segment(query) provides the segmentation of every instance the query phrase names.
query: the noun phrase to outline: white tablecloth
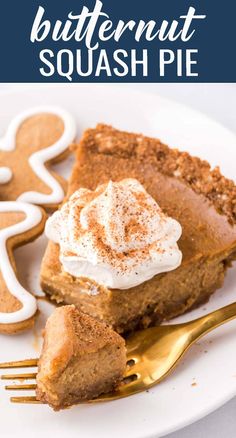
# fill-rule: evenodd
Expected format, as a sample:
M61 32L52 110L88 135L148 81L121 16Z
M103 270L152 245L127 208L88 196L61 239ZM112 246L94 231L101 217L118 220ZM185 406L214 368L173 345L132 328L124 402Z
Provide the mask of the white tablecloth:
M120 86L130 87L154 94L156 93L161 95L181 102L206 113L232 130L236 133L236 84L125 84ZM197 438L201 437L212 438L236 438L236 398L218 410L201 420L183 429L168 436L168 438ZM9 90L16 88L22 85L16 84L0 84L0 90ZM23 87L27 85L22 84Z

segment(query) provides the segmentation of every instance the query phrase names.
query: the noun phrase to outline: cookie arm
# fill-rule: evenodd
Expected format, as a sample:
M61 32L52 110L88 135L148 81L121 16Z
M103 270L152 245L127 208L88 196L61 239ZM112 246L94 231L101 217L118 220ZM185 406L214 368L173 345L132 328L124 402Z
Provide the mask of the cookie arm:
M0 268L3 279L9 292L22 303L22 307L18 311L8 313L0 312L0 324L9 324L18 323L26 320L32 317L36 312L37 308L37 304L36 300L19 282L16 276L14 268L11 261L10 246L8 249L10 239L23 234L35 227L36 227L42 222L43 218L42 212L40 208L29 204L14 202L0 202L0 213L9 212L17 212L25 214L25 219L18 223L3 229L0 232Z

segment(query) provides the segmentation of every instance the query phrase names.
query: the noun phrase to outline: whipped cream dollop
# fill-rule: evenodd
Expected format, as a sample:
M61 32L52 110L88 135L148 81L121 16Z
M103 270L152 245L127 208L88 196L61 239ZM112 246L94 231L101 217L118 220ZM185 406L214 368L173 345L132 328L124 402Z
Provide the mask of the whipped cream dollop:
M77 277L85 277L109 288L127 289L138 285L148 280L157 274L173 270L181 264L182 254L178 247L177 242L182 232L181 225L175 220L165 215L157 203L137 180L129 178L118 182L110 182L100 186L94 191L82 188L75 192L63 206L49 218L46 224L46 234L49 239L60 245L60 260L65 272Z

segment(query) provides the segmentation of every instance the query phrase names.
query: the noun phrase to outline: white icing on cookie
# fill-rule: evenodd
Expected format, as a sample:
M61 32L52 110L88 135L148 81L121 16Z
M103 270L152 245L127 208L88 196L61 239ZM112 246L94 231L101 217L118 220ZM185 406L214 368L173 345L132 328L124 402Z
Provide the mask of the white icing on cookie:
M16 116L10 123L4 137L0 139L0 150L9 151L14 150L16 145L15 142L16 134L21 124L28 118L34 115L44 113L48 113L56 115L61 118L64 124L64 130L62 135L55 143L48 147L32 154L29 158L29 162L33 170L38 177L45 182L45 184L51 188L52 192L49 194L44 194L34 191L29 191L21 194L18 198L19 201L28 202L36 204L56 204L61 202L64 196L64 192L61 186L49 172L45 166L45 163L64 152L72 142L76 135L76 124L74 118L65 110L59 107L53 106L38 106L25 111Z
M12 178L12 172L10 168L6 167L0 167L0 184L5 184L9 182Z
M26 217L23 221L0 230L0 270L6 285L11 294L17 298L22 304L22 308L13 313L6 313L0 312L0 324L6 324L17 323L28 319L34 315L37 309L37 304L36 300L27 290L23 288L19 282L9 259L7 244L8 239L16 235L26 232L39 224L42 219L42 213L39 207L25 203L8 201L10 202L0 202L0 213L7 212L14 212L25 213Z

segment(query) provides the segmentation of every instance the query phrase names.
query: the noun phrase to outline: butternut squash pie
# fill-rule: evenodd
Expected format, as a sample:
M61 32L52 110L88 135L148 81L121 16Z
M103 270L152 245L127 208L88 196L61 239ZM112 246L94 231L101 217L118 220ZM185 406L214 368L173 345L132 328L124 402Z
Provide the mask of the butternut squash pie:
M222 286L227 268L236 257L236 185L221 175L219 168L211 169L208 163L188 154L168 147L157 140L138 134L123 132L102 124L85 132L76 151L76 160L69 183L67 196L61 210L50 219L47 228L50 240L42 263L41 282L43 290L54 300L77 306L82 311L107 323L120 333L158 323L181 314L206 301L215 290Z

